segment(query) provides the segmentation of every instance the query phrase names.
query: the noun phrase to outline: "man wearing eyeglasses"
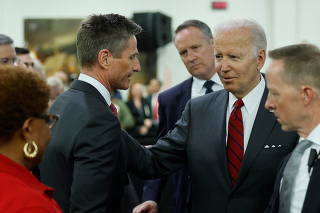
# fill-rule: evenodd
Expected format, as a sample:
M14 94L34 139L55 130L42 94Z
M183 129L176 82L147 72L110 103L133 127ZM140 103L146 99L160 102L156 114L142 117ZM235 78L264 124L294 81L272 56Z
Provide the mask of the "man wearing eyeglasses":
M0 65L16 65L17 59L15 49L13 44L13 40L8 36L3 34L0 34Z

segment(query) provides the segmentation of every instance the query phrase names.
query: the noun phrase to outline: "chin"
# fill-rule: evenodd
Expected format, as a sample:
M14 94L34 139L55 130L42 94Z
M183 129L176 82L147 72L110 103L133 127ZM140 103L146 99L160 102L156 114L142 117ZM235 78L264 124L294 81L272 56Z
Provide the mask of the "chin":
M291 130L293 129L288 126L284 124L281 124L281 128L282 130L287 132L288 131L293 131Z
M237 93L235 89L232 85L225 83L223 83L224 87L225 90L232 93L232 94L236 94Z
M123 90L125 90L129 89L129 84L125 84L127 85L123 85L117 89Z

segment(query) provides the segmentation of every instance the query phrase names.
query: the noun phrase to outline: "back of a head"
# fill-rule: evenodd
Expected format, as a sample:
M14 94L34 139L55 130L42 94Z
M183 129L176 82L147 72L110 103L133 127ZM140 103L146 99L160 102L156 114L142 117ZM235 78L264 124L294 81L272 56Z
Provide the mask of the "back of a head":
M212 32L209 26L205 23L199 20L188 20L186 21L185 21L176 28L174 38L175 40L175 35L182 30L190 27L194 27L199 29L203 34L203 35L209 39L212 39L213 37Z
M0 69L0 140L10 140L14 133L22 127L24 121L29 117L43 114L47 110L50 90L45 81L40 78L38 74L17 66L1 66Z
M8 36L3 34L0 34L0 45L2 45L13 44L13 40Z
M67 74L63 71L57 71L59 72L55 72L54 75L55 76L61 80L63 84L67 86L69 83L69 78Z
M274 60L282 60L284 63L284 71L282 76L284 80L288 82L292 85L294 85L298 87L302 85L306 84L314 86L320 90L320 50L317 46L310 44L303 43L299 44L290 45L275 49L269 52L269 57Z
M219 33L242 28L247 29L250 31L250 40L252 43L255 53L256 53L261 49L262 49L266 50L267 46L267 41L265 32L261 25L259 23L252 19L234 19L222 23L215 27L214 32L214 37Z
M60 94L64 92L64 85L62 81L59 77L55 76L51 76L47 78L47 83L49 86L51 90L51 93L50 98L53 99L58 98L56 97L60 95Z
M119 57L125 47L127 41L133 36L138 34L142 31L141 27L132 21L123 16L116 14L106 14L104 15L92 15L87 18L81 22L80 28L77 35L77 42L76 40L78 58L82 67L89 67L95 64L97 59L97 56L100 50L104 49L108 49L112 53L114 57Z

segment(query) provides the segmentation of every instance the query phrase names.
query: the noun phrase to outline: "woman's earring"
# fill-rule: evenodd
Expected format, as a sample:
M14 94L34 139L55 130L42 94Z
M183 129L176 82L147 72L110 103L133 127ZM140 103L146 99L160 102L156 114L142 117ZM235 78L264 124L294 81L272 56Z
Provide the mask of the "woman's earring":
M36 156L38 152L38 147L36 143L34 142L36 141L32 141L30 142L26 142L24 146L23 151L26 157L28 158L32 158L36 157Z

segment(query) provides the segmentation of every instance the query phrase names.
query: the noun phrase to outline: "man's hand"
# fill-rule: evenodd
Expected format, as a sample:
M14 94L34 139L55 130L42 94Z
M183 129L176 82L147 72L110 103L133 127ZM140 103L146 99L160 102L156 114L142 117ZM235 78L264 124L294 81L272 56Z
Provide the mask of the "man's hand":
M153 123L152 120L147 118L148 119L144 119L144 126L148 127L149 129L151 127Z
M156 202L152 201L145 201L145 202L137 206L133 209L132 213L157 213L158 211L158 207Z
M139 129L139 134L142 135L146 135L148 133L149 129L149 128L145 126L141 126Z

